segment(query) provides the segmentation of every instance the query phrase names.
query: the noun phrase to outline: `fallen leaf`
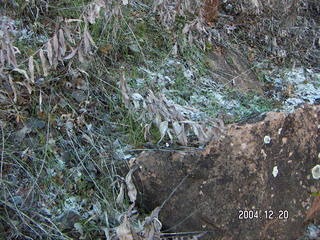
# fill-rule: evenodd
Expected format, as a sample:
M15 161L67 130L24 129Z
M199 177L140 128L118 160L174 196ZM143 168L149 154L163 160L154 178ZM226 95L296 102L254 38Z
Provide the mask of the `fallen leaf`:
M130 223L127 216L125 215L123 222L117 227L116 228L116 233L119 240L134 240L133 235L130 228Z
M131 202L135 202L136 200L137 195L137 191L134 184L133 185L132 176L133 172L137 169L135 168L134 168L130 170L126 176L125 181L127 186L128 194L129 198Z
M307 212L306 215L304 222L306 222L315 218L315 216L319 213L320 209L320 196L317 196L313 201L312 205Z
M43 49L40 49L39 54L42 66L43 72L43 73L45 77L48 76L48 66L47 61L44 54Z

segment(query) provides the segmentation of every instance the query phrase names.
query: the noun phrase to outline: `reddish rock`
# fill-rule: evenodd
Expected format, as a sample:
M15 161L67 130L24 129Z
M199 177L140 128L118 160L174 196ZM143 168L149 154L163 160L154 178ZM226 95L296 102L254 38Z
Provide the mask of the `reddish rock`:
M208 231L206 239L218 239L225 238L246 240L261 239L295 239L302 235L306 222L304 222L307 212L315 197L309 192L320 191L320 180L313 179L311 169L320 162L319 156L320 148L320 106L314 106L306 105L292 114L274 112L268 113L262 121L245 125L234 124L227 126L221 138L212 140L203 151L191 152L178 152L150 151L142 153L137 159L137 163L141 166L141 170L136 175L144 206L151 210L160 205L167 200L160 213L160 218L165 228L172 232L183 231ZM176 189L172 197L167 198Z

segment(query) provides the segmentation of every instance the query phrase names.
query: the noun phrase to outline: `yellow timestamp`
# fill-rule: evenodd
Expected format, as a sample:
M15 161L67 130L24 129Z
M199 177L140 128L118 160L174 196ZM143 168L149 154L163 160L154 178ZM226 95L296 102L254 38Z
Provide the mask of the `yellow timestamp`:
M289 218L289 211L287 210L276 210L278 211L272 210L259 210L253 209L251 210L238 210L238 219L241 220L253 220L257 219L262 220L269 220L276 219L285 220Z

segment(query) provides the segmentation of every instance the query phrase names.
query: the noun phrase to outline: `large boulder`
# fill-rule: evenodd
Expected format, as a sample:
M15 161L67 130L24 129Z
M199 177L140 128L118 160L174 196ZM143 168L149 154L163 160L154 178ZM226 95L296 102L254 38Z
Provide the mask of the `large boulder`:
M295 239L302 235L306 222L306 213L315 197L310 193L320 191L320 182L313 177L312 168L320 163L320 106L314 105L305 105L291 114L287 114L280 112L267 113L263 120L249 124L232 124L227 126L221 137L214 139L201 151L186 152L152 151L143 152L137 159L137 163L141 166L136 175L144 207L151 210L165 202L160 214L160 219L164 225L164 229L172 232L183 231L209 231L203 239L240 239L244 240L263 239ZM313 214L308 220L313 220L318 214Z

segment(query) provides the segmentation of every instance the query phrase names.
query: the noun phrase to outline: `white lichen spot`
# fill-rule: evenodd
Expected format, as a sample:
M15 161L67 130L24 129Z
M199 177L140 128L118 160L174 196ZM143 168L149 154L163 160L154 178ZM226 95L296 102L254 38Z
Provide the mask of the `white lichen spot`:
M282 128L279 128L278 131L278 135L280 135L282 131Z
M264 137L264 142L265 144L269 144L271 141L271 137L267 135L267 136Z
M278 173L278 167L276 166L273 167L272 175L275 177L277 177Z
M313 167L312 170L312 175L314 179L319 179L320 177L320 165L317 165Z
M318 154L318 158L320 159L320 151Z

